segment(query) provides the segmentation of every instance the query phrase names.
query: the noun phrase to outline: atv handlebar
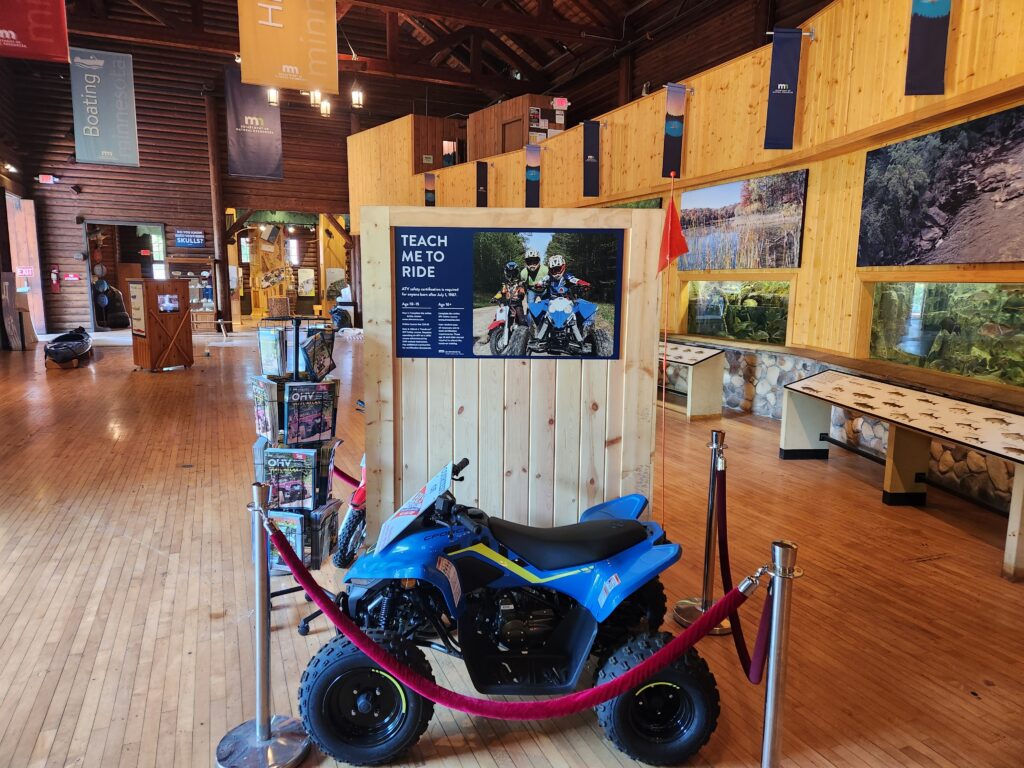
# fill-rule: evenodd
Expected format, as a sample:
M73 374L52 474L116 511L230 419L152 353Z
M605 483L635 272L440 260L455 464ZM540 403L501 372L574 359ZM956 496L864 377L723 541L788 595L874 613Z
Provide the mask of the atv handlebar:
M453 478L458 478L461 473L469 466L470 462L469 458L463 458L453 466Z

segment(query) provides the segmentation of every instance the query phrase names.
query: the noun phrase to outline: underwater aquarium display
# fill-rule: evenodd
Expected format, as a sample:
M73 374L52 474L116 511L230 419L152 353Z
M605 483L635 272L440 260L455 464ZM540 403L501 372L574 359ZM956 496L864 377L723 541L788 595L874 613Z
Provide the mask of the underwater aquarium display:
M680 221L690 250L678 259L678 270L716 270L739 269L794 268L799 266L808 171L803 169L779 174L764 176L683 192L680 199Z
M875 284L870 350L874 358L1024 387L1024 285L987 283L911 283L894 282Z
M727 282L691 281L689 285L689 297L687 315L687 332L693 334L781 345L785 345L788 316L789 283L780 281L731 281Z

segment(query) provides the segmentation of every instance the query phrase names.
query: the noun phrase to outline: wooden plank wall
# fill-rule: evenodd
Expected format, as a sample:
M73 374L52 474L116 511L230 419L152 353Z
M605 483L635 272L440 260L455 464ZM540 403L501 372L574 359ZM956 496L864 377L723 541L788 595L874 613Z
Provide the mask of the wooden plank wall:
M631 210L474 209L455 212L442 209L372 207L365 209L361 245L364 274L366 445L370 500L367 508L385 516L419 488L443 463L466 456L472 461L464 483L457 487L458 499L514 521L547 526L577 521L580 511L597 502L631 492L649 494L654 443L655 367L659 295L656 253L660 243L661 217L659 212ZM401 359L394 356L393 302L394 298L391 228L397 226L627 228L621 315L620 359L611 361L464 359Z
M443 167L443 141L448 140L465 142L467 135L466 121L461 119L434 117L416 115L413 124L413 173L429 172ZM432 162L428 163L423 159L426 154L432 156Z
M953 4L945 95L904 97L909 10L904 4L836 0L802 26L815 29L816 42L805 41L800 79L794 150L782 152L762 149L771 47L760 48L686 80L695 89L688 102L682 178L675 191L804 167L810 170L801 267L797 270L667 273L668 328L683 331L688 279L775 279L792 281L789 343L852 356L866 356L873 282L880 280L975 280L1024 281L1024 264L939 266L889 269L855 267L865 153L879 146L1024 103L1024 4L1011 0ZM660 177L664 103L663 90L602 115L601 198L582 198L581 129L574 128L543 143L541 167L541 202L544 207L598 206L669 193L669 182ZM489 157L490 205L523 205L523 151ZM438 171L438 205L474 205L474 169L471 165ZM395 179L386 191L370 190L373 203L421 203L420 198L393 195L403 184L419 191L421 182ZM352 207L355 212L364 199L352 188ZM374 136L363 135L364 146L372 147Z
M504 152L503 141L503 125L507 122L518 119L522 121L522 127L515 146L510 147L510 150L518 149L528 143L528 113L530 107L551 108L551 95L525 94L498 103L470 114L467 123L468 143L467 153L470 161L479 159Z

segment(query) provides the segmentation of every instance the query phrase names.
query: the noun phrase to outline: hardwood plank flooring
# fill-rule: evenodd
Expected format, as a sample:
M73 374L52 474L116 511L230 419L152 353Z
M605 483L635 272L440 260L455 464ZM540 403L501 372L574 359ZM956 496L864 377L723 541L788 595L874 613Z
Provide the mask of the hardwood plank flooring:
M246 380L257 368L255 349L235 344L215 347L190 370L157 374L133 371L128 348L98 347L95 363L79 370L44 372L40 352L0 354L0 683L0 762L12 766L207 766L224 731L254 714L251 568L247 514L253 432ZM998 578L1005 520L933 489L928 510L881 505L881 466L836 448L829 462L781 462L777 457L778 423L740 414L692 424L669 412L665 455L659 455L653 514L684 547L683 560L663 577L671 600L693 594L699 588L710 428L727 430L731 537L734 567L746 573L767 559L771 538L797 540L806 576L796 583L784 752L786 766L983 766L1019 768L1024 762L1024 587ZM403 764L472 768L625 768L637 765L604 740L592 712L548 723L491 722L439 708L424 738ZM758 766L763 690L745 683L729 638L709 638L700 645L718 679L724 708L718 729L693 766ZM309 605L297 594L273 604L273 711L295 714L297 681L308 658L333 634L322 619L304 639L293 630ZM363 423L351 407L362 391L362 344L342 338L336 356L343 385L339 464L354 474L362 451ZM463 666L432 654L437 680L461 691L472 689ZM755 622L762 597L756 597L743 613ZM335 765L316 753L304 765ZM338 577L330 568L319 575L332 586Z

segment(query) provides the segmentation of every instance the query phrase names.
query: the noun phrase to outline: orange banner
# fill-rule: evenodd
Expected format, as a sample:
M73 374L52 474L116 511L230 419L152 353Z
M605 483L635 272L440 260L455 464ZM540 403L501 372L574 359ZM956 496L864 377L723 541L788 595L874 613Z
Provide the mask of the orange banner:
M338 76L336 10L335 0L238 0L238 8L242 82L281 89L314 90L332 94L338 93Z

